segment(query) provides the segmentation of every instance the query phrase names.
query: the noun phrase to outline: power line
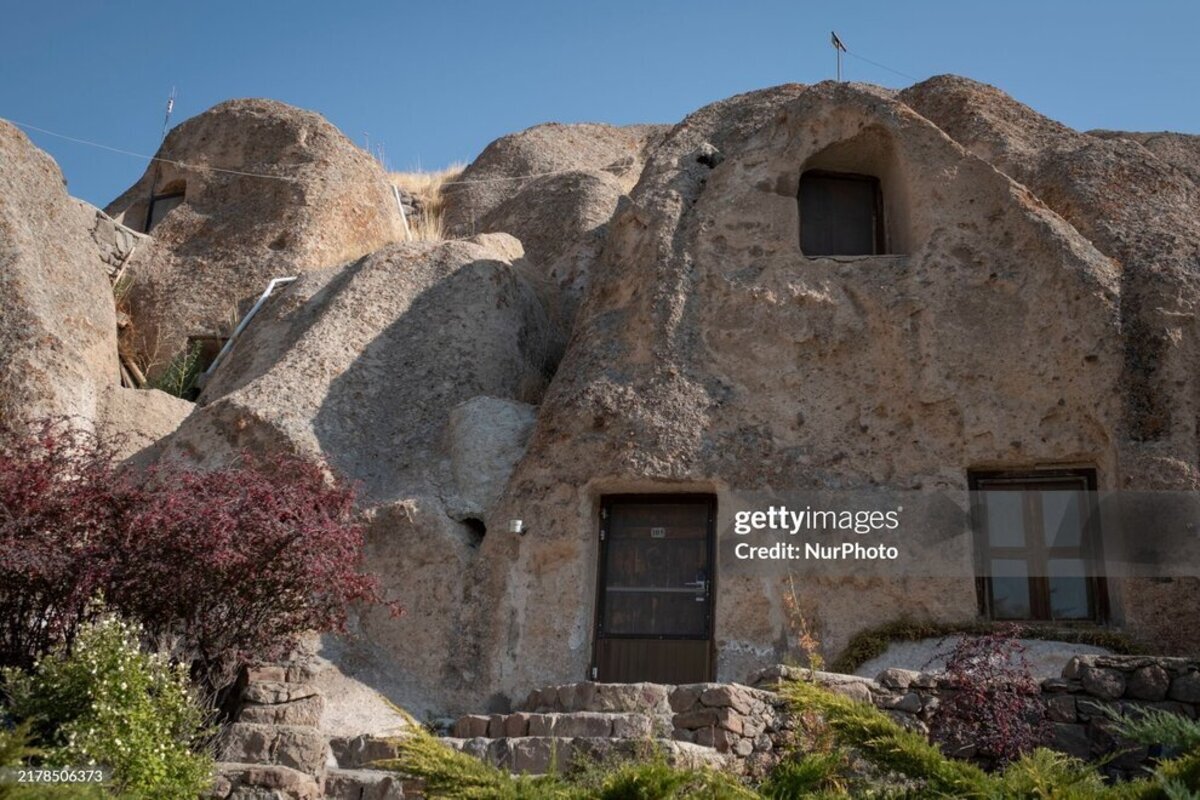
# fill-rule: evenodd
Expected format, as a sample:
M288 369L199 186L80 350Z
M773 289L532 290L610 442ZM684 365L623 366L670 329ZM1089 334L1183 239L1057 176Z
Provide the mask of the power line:
M869 64L913 81L920 81L921 79L867 58L847 49L846 53L851 57Z
M181 169L212 172L247 177L296 182L302 182L302 178L287 175L260 173L189 163L173 159L148 155L60 133L35 125L11 119L7 119L11 124L78 144L98 148L111 152L145 160L149 162L170 164ZM578 169L563 169L513 176L500 176L467 180L444 181L441 185L466 185L525 180L540 177L566 174L579 171ZM341 183L363 185L368 182L347 182ZM619 174L623 174L630 166L621 169ZM304 166L298 164L286 166Z

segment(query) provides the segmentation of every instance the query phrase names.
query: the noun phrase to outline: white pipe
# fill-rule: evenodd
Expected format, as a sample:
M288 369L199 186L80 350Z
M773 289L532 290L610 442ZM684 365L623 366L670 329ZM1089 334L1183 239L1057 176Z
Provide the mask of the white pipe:
M391 187L396 202L406 235L406 240L412 241L412 233L409 224L406 212L405 212L398 187L393 183Z
M235 341L248 325L251 320L266 302L278 286L285 285L295 281L298 276L273 278L264 291L249 311L241 320L214 360L208 368L200 377L198 382L202 387L234 345Z

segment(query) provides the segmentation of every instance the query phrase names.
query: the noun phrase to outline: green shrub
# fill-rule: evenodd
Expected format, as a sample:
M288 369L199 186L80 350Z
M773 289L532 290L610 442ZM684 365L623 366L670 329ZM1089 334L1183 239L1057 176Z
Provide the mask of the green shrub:
M578 768L574 765L564 772L539 776L513 775L450 748L425 731L418 729L413 735L398 743L398 756L395 760L378 762L374 766L422 779L426 798L448 800L680 800L686 798L705 798L709 800L751 800L759 796L730 775L709 769L686 769L671 766L652 742L647 742L647 753L643 759L606 763L591 763Z
M890 785L901 787L900 796L927 798L977 798L992 800L1200 800L1200 748L1194 748L1178 758L1162 762L1146 778L1108 785L1101 777L1095 765L1041 748L1013 762L1002 772L988 774L968 763L950 759L918 734L904 729L872 705L857 702L809 683L791 683L781 689L798 715L818 713L835 733L838 743L872 764ZM775 797L809 797L801 793L771 795ZM835 777L826 773L826 782ZM905 781L911 782L908 788L902 788ZM773 776L763 787L772 785ZM855 789L854 797L864 796Z
M783 760L773 769L759 789L761 795L772 800L791 800L795 798L848 797L845 755L839 752L801 754L797 757Z
M9 715L30 725L42 764L51 767L101 765L111 770L113 790L122 798L195 798L210 782L213 761L198 749L208 732L203 708L190 694L185 669L172 667L157 655L143 653L138 646L138 628L111 617L81 629L69 654L60 652L38 664L31 674L9 669L4 675L10 700Z
M200 343L192 342L186 349L175 357L158 377L151 381L151 387L183 399L194 400L198 392L197 382L201 373L201 347Z
M1110 707L1101 705L1099 711L1114 722L1114 731L1123 738L1143 745L1161 747L1168 751L1182 753L1200 749L1200 721L1193 720L1178 714L1151 708L1140 710L1135 714L1123 714Z

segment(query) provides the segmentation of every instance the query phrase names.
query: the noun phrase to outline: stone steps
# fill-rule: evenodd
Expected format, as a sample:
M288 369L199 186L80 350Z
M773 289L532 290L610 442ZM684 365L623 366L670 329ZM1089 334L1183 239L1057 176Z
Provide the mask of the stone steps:
M394 773L380 770L331 768L326 772L324 796L328 800L401 800L420 797L419 791L410 785L406 793L405 781Z
M607 737L572 737L526 736L497 738L476 737L467 739L447 738L441 740L449 746L498 768L516 774L542 775L554 770L563 771L579 761L600 762L615 758L646 758L656 752L661 753L671 765L692 768L704 767L724 768L729 765L730 757L712 748L665 738L622 739Z
M520 710L529 712L552 713L594 712L607 713L671 714L670 695L677 687L661 684L645 683L614 684L610 683L580 682L545 687L531 692Z
M569 712L517 712L509 714L467 715L458 719L452 728L451 736L462 739L483 738L554 737L561 738L615 738L644 739L670 732L669 716L632 712L573 711Z

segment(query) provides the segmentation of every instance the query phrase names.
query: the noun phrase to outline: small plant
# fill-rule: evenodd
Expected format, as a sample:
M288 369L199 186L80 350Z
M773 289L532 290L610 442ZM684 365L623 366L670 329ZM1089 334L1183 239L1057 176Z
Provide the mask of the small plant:
M201 371L201 344L192 341L183 351L173 358L162 373L156 378L152 380L150 388L158 389L179 398L190 400L194 400L197 392L197 384Z
M163 658L139 651L139 628L109 616L80 630L71 653L61 650L38 664L31 674L9 669L4 678L11 701L10 714L32 726L42 765L49 767L103 766L111 770L112 791L126 798L194 798L209 785L212 760L199 749L209 732L202 707L191 697L186 670L171 667Z
M1025 648L1018 639L1021 630L1016 626L1003 626L990 633L975 637L958 637L950 648L942 654L946 657L945 685L951 691L945 695L932 720L931 731L935 739L955 753L971 746L976 757L997 764L1005 764L1032 750L1048 736L1045 707L1041 700L1039 683L1032 675L1024 656Z
M792 649L799 654L803 662L801 666L807 667L812 674L824 668L824 659L820 652L820 642L814 627L809 620L815 616L810 612L797 593L793 575L789 572L787 578L787 587L783 595L784 613L790 636Z
M430 171L394 172L389 174L389 178L393 185L413 197L421 211L407 220L414 241L439 241L445 238L443 218L445 204L443 189L449 183L458 179L465 167L461 164L454 164L442 170Z

